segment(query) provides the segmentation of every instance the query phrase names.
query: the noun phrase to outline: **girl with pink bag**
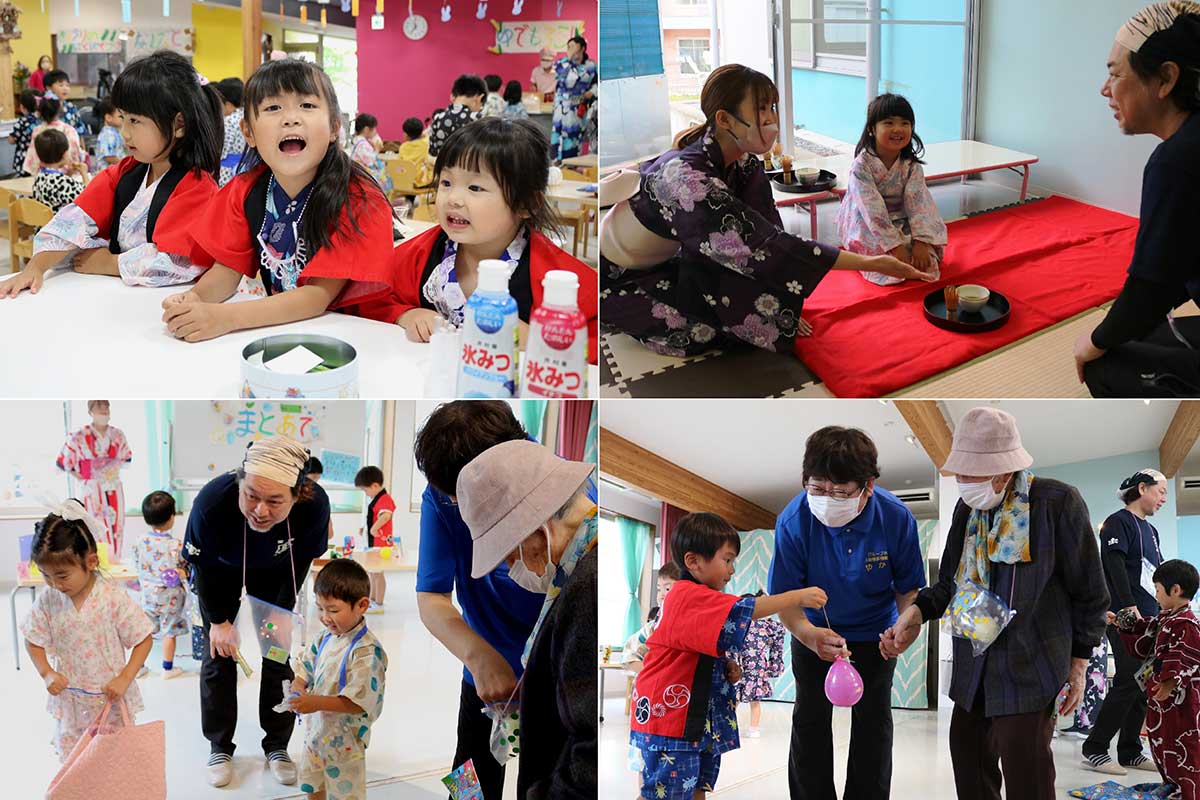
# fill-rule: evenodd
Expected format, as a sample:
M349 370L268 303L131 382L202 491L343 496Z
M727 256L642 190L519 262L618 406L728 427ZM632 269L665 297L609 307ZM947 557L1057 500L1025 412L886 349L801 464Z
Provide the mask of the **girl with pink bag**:
M29 655L50 694L46 708L57 723L52 741L60 760L65 762L82 734L93 723L117 725L145 707L134 679L152 649L152 623L123 588L100 575L96 539L105 529L74 499L68 500L36 525L31 556L50 588L38 596L33 608L20 627ZM100 712L111 707L106 719L97 719ZM127 707L128 715L119 713L122 703Z

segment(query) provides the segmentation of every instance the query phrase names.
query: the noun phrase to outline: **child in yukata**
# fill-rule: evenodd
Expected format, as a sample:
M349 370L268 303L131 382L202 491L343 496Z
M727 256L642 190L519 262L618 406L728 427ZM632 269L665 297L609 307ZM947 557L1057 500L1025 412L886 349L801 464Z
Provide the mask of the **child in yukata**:
M365 752L370 741L370 728L382 712L387 658L378 640L368 631L363 617L369 604L370 581L364 569L355 562L340 558L320 569L313 588L319 617L327 630L294 659L295 677L287 704L305 720L305 744L299 772L300 789L312 800L364 800L366 796Z
M821 608L827 601L826 592L815 587L769 596L740 598L723 592L734 573L734 562L740 550L739 533L722 517L708 512L684 515L674 530L671 545L673 559L681 575L664 599L657 627L647 642L648 652L634 687L631 743L642 752L641 799L646 800L702 800L716 785L722 753L739 748L735 683L741 678L741 669L725 655L742 647L752 621L792 607ZM705 709L703 714L690 710L694 703Z
M76 500L69 500L35 526L31 555L50 590L40 593L30 613L20 626L26 649L49 694L47 709L56 722L52 742L60 761L65 762L86 729L93 723L123 725L119 705L113 705L106 720L97 719L107 702L124 701L130 720L144 707L135 678L152 648L152 624L121 585L100 575L96 540L105 530Z
M1173 797L1182 800L1200 800L1200 673L1200 622L1189 607L1200 583L1196 568L1187 562L1173 558L1161 564L1152 575L1161 612L1153 618L1141 618L1135 609L1125 609L1114 616L1126 649L1135 657L1152 660L1153 672L1144 680L1147 697L1146 729L1153 759L1165 781L1178 787Z
M145 498L142 505L143 520L151 529L141 540L134 543L131 560L137 570L141 589L142 608L154 625L154 637L162 642L162 666L164 679L170 679L183 674L183 670L173 664L176 647L176 637L189 634L188 591L181 573L187 567L182 557L182 542L171 535L176 511L174 498L165 491L153 491Z
M667 562L658 570L656 604L651 610L646 623L626 641L622 649L622 661L628 671L635 673L641 670L648 650L646 643L657 626L660 617L662 604L669 590L680 577L679 568L672 562Z
M866 125L857 146L837 220L839 237L845 249L866 255L889 254L938 278L947 240L947 228L926 185L922 167L923 143L915 131L915 115L909 102L899 95L883 94L872 101L868 108ZM899 284L904 279L876 272L862 272L866 280L881 285Z
M783 673L786 635L786 628L777 620L769 617L752 621L742 648L737 654L737 661L742 669L742 679L737 684L737 696L739 703L750 704L750 725L746 734L748 738L761 738L762 700L771 698L773 694L773 681ZM755 597L764 594L761 590L756 594L746 594L741 597Z

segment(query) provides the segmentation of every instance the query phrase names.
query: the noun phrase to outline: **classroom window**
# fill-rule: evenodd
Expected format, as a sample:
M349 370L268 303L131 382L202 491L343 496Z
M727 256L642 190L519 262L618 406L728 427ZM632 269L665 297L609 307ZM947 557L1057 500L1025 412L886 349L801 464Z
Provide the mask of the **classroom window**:
M606 0L599 8L600 51L605 55L599 65L602 79L606 80L663 74L663 55L658 0Z
M605 544L599 550L600 567L601 574L612 576L612 580L601 581L598 590L598 642L601 646L610 645L614 647L620 646L637 628L630 629L630 592L627 582L629 560L638 558L636 554L628 551L626 544L626 537L622 535L622 522L638 525L631 520L623 520L620 516L604 512L600 518L600 536ZM648 607L642 598L645 591L645 582L640 578L644 573L646 560L653 558L650 546L653 542L651 530L646 527L646 540L642 549L640 562L632 566L639 575L633 595L638 601L640 610ZM638 611L638 623L644 619L644 611Z
M839 55L866 58L867 25L831 24L816 25L814 46L818 55ZM814 13L817 18L826 19L850 20L867 18L867 7L866 0L814 0L813 5Z
M678 55L681 74L706 74L712 71L711 58L710 39L705 39L694 38L678 40Z

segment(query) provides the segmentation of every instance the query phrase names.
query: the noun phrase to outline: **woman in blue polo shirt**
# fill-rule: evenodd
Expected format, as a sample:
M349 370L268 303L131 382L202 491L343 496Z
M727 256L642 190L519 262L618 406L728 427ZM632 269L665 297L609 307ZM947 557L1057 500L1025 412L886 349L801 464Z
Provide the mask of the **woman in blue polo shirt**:
M874 483L879 476L877 447L861 430L831 426L816 431L807 441L803 462L804 493L792 500L777 519L774 550L768 581L770 594L818 585L828 592L828 605L821 611L798 609L778 615L793 635L792 660L796 689L789 760L789 787L792 800L836 797L833 772L832 707L822 688L831 662L839 655L849 656L863 679L865 693L852 710L850 751L853 768L848 769L844 800L886 800L890 791L892 760L891 688L895 664L880 655L880 638L926 583L915 519L901 501Z
M429 417L413 444L416 461L429 484L423 493L416 591L421 623L464 664L458 719L455 768L472 758L486 800L499 800L503 793L505 770L494 758L490 750L491 719L481 712L485 704L509 700L523 671L521 657L545 601L545 595L527 591L511 579L505 562L480 579L472 578L472 538L454 496L460 471L475 457L503 442L530 438L505 401L478 401L454 401L439 406ZM588 495L595 502L594 485Z

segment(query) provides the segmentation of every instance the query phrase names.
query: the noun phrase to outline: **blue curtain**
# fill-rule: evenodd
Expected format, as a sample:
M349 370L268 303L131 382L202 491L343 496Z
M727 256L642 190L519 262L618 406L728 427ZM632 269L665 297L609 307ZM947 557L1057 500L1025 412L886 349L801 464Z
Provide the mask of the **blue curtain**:
M664 74L662 47L662 35L660 26L658 0L601 0L599 8L599 52L603 54L597 61L602 80Z
M521 400L518 416L527 433L540 443L543 443L543 426L548 401L542 400Z
M639 587L645 558L649 545L649 526L642 522L618 516L616 520L624 566L624 574L628 596L628 604L624 629L621 638L622 642L638 630L642 623L641 607L638 598Z

